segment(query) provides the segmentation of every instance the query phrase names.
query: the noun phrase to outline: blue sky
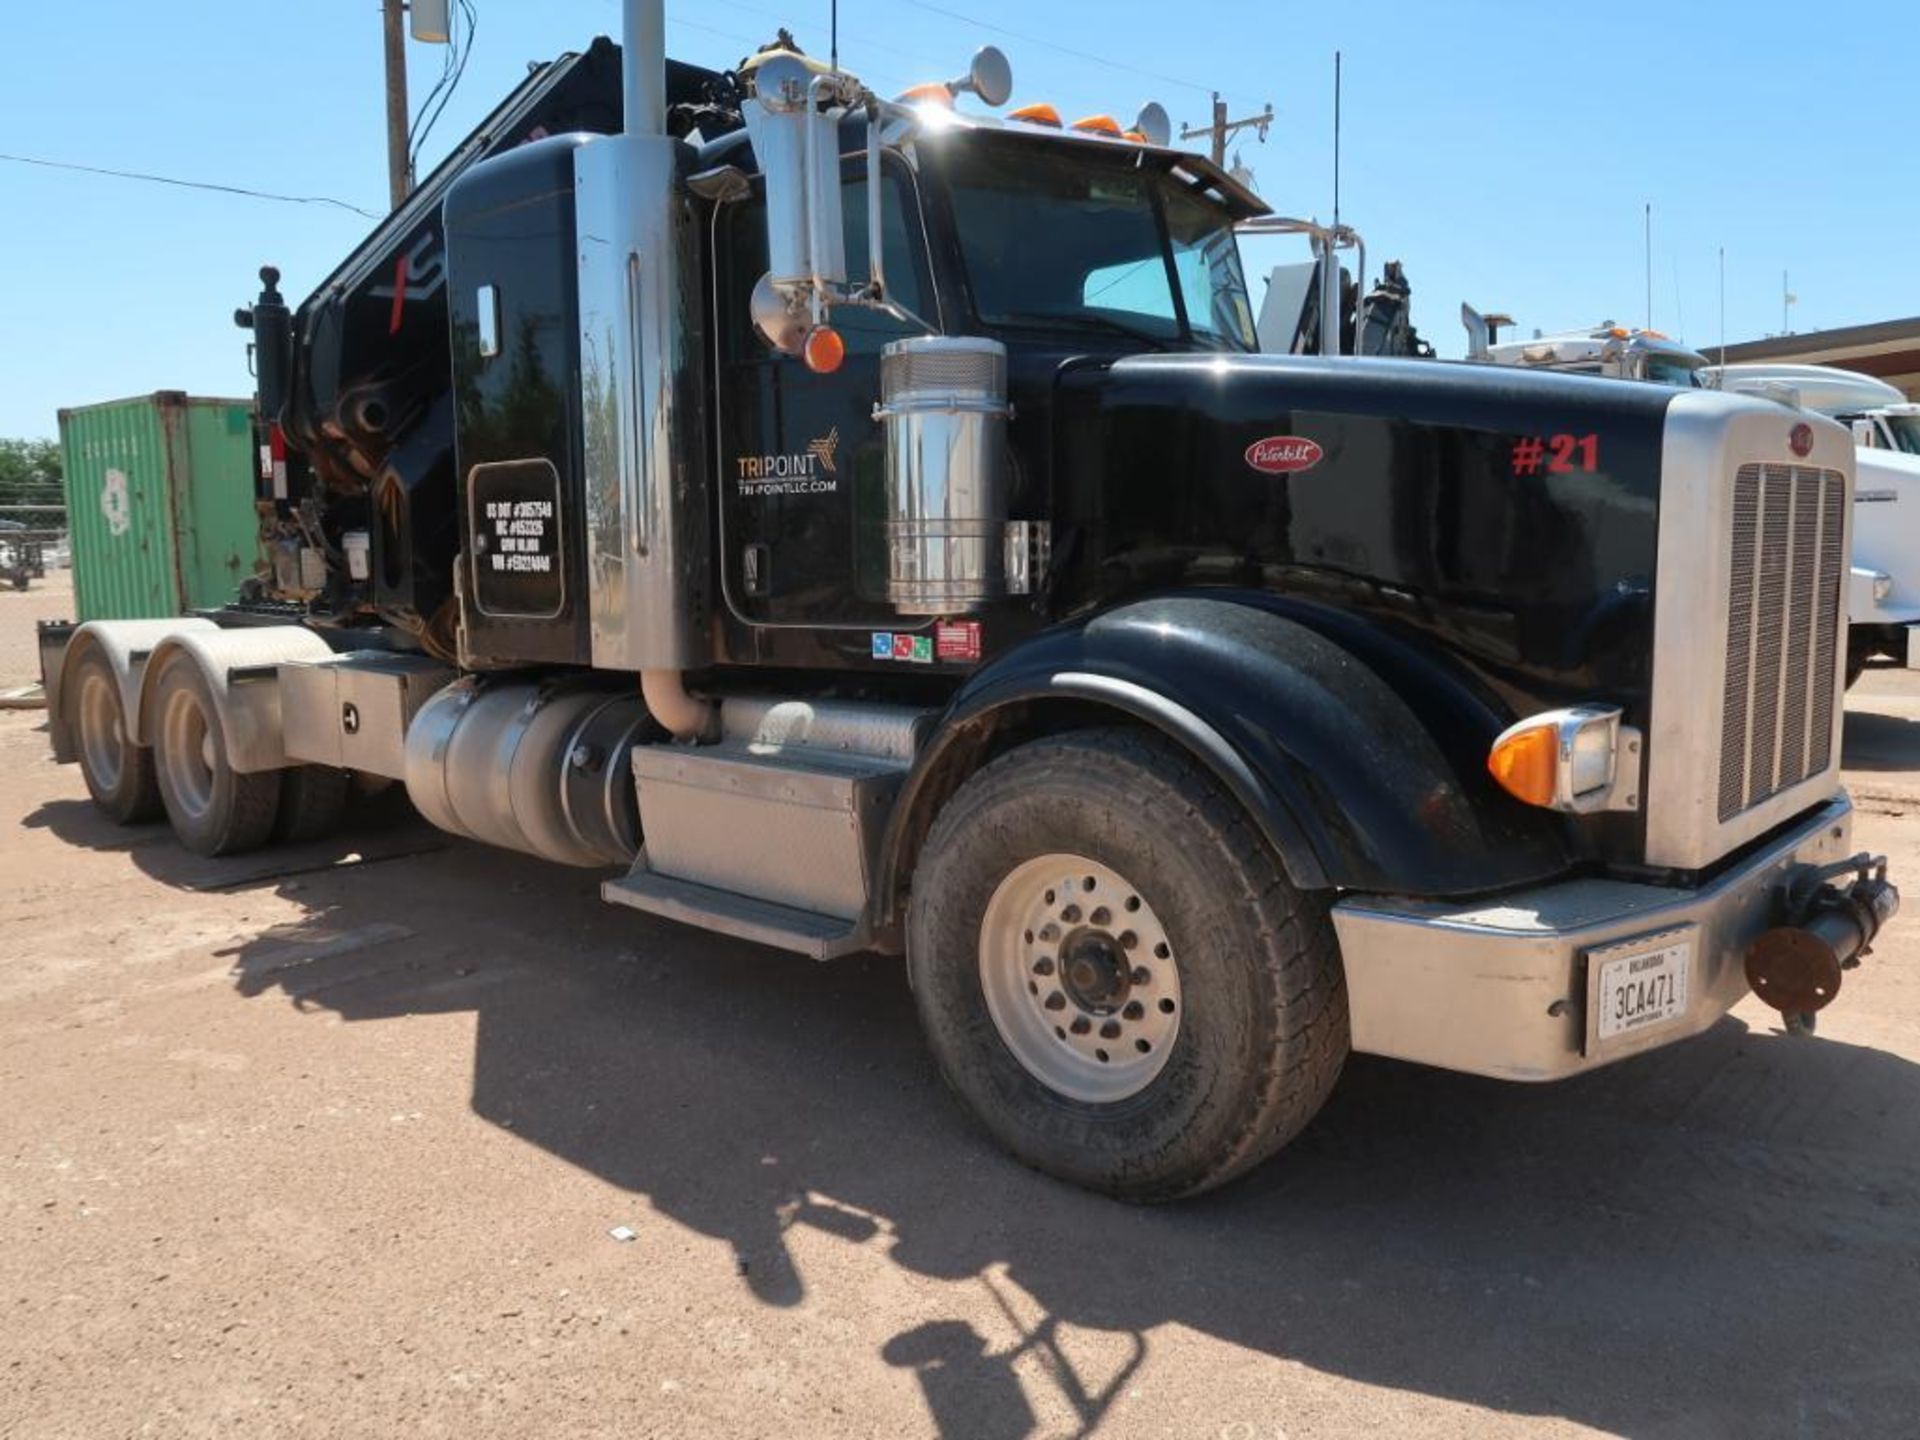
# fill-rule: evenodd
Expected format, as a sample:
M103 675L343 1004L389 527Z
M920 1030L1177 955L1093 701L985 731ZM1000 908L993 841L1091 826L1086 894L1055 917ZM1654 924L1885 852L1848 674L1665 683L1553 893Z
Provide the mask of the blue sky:
M1415 320L1445 355L1460 353L1459 301L1512 312L1526 328L1645 318L1642 204L1654 204L1653 322L1703 348L1719 339L1717 247L1727 247L1726 335L1735 340L1780 330L1782 270L1798 296L1791 327L1806 330L1920 313L1913 239L1920 217L1910 125L1920 12L1911 0L1829 0L1815 12L1770 0L1600 4L1387 0L1367 5L1141 0L842 0L842 62L884 89L959 73L976 44L998 43L1013 59L1016 103L1048 99L1067 114L1132 112L1157 97L1180 123L1203 124L1216 86L1238 116L1271 101L1277 116L1268 142L1239 145L1266 199L1284 213L1330 213L1332 55L1345 52L1342 217L1365 233L1371 260L1404 259L1415 289ZM386 195L380 28L375 0L203 0L173 5L117 0L62 5L9 0L0 19L0 151L341 199L378 211ZM330 206L283 204L0 164L0 436L53 434L57 407L167 388L206 394L249 394L242 335L229 322L263 260L277 262L296 301L359 239L368 221ZM616 0L476 0L480 26L467 74L426 150L429 166L538 59L618 30ZM785 21L808 49L826 50L828 0L668 0L670 51L708 65L729 65ZM440 48L410 46L413 99L423 98L442 61ZM1289 247L1249 261L1298 258Z

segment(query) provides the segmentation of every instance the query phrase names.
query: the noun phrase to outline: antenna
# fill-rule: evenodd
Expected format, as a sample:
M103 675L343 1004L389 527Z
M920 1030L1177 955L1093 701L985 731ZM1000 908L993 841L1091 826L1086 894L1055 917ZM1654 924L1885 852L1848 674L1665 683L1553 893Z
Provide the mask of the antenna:
M1726 364L1725 315L1725 248L1723 244L1718 251L1719 267L1719 330L1720 334L1719 361L1722 367Z
M830 69L835 72L839 72L837 39L838 33L838 0L832 0L830 11Z
M1649 200L1645 205L1645 268L1646 314L1645 328L1651 330L1653 326L1653 282L1652 275L1651 204Z
M1342 53L1336 49L1335 58L1333 147L1333 225L1337 229L1340 223L1340 158L1341 122Z

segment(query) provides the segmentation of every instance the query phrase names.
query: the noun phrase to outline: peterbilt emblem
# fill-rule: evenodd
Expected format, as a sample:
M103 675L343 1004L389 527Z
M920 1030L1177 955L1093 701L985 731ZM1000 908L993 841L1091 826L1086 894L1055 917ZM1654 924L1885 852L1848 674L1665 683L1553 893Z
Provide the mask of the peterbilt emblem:
M1789 438L1789 445L1792 452L1796 457L1805 458L1811 453L1814 445L1814 434L1810 425L1804 422L1793 425Z
M1312 469L1325 456L1322 447L1312 439L1299 436L1286 435L1266 437L1255 442L1245 451L1245 462L1252 468L1267 474L1290 474Z

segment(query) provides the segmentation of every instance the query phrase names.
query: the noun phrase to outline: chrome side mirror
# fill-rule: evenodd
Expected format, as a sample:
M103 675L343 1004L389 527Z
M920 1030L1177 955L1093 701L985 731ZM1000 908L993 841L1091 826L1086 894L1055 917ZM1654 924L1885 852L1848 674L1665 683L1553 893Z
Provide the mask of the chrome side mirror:
M1133 124L1133 131L1143 137L1148 144L1158 148L1166 148L1171 144L1172 126L1169 114L1165 108L1157 102L1149 101L1141 107Z
M751 95L744 112L756 159L765 180L770 285L791 305L823 308L831 290L846 283L838 129L845 112L843 92L852 77L815 71L795 54L768 55L753 71Z
M1010 63L1004 53L996 47L988 45L977 51L972 60L967 77L948 82L947 88L954 93L970 92L975 94L987 106L995 108L1005 104L1011 95L1012 79Z

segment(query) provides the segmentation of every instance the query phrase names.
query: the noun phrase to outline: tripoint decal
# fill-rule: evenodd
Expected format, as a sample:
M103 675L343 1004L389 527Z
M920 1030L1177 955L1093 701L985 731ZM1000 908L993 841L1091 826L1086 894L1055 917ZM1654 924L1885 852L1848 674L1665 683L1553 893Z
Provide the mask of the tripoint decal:
M813 439L808 442L807 453L818 459L821 466L828 475L837 475L835 458L839 442L837 426L831 429L826 436Z
M1249 467L1266 474L1277 475L1298 473L1315 468L1325 456L1319 443L1305 436L1279 435L1262 438L1248 447L1245 453L1245 460Z
M804 452L735 456L737 483L742 496L776 496L832 494L838 490L837 464L838 432L836 426L825 435L808 441Z

